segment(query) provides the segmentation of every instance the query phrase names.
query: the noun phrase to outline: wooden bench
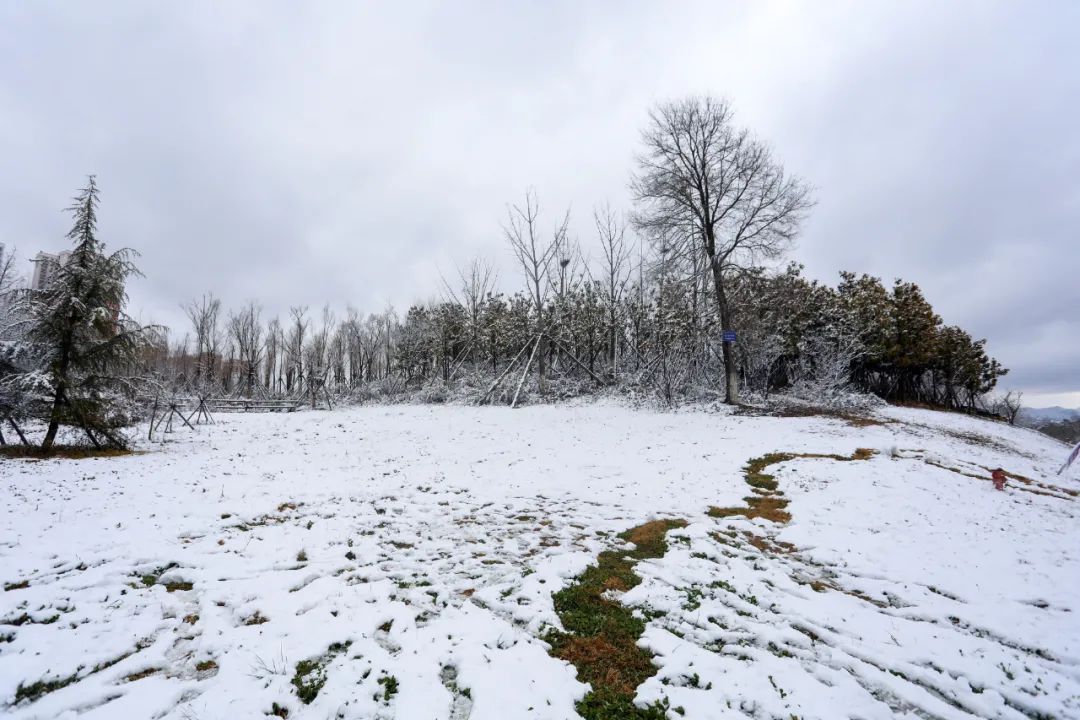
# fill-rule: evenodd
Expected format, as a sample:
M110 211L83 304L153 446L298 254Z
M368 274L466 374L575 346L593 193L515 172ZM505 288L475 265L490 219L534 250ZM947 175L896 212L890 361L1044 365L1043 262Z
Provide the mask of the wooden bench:
M270 412L292 412L301 406L302 402L294 400L280 400L218 398L207 400L206 404L212 411Z

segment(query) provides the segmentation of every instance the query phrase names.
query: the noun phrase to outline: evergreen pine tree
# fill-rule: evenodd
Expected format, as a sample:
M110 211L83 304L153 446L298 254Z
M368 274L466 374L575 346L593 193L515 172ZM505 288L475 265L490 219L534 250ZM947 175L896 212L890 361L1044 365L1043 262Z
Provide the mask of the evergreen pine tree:
M75 220L66 237L75 244L70 257L45 289L28 297L31 321L28 339L38 351L40 368L25 379L43 390L49 406L48 427L41 447L46 450L54 444L60 424L80 426L95 446L126 447L127 441L117 430L116 416L122 392L133 390L140 380L135 371L142 352L155 340L156 328L142 328L124 314L126 279L139 273L132 260L136 253L125 248L106 255L103 244L97 237L97 213L100 195L93 175L85 188L80 191L69 208Z

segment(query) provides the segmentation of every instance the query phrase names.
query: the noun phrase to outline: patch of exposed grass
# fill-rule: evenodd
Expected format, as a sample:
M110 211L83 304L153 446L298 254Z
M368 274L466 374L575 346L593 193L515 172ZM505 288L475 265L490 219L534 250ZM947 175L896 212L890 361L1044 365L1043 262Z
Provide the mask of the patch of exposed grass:
M245 619L243 624L247 626L258 625L268 622L269 619L258 610L256 610L252 615Z
M747 406L742 406L737 410L737 415L763 416L787 418L821 417L843 421L854 427L882 426L894 423L893 420L875 418L871 416L849 411L798 405L788 405L786 406L764 409Z
M140 454L142 452L127 449L109 448L95 448L91 446L54 446L46 451L37 446L15 445L0 446L0 457L6 457L12 459L40 460L47 459L70 459L109 458Z
M1019 489L1037 494L1048 496L1055 496L1051 493L1062 493L1073 498L1080 496L1080 490L1071 489L1048 483L1037 481L1020 474L1005 470L1003 470L1005 474L1008 478L1019 482L1028 487ZM1037 490L1031 489L1033 487L1052 492L1041 492ZM992 472L991 468L985 466L981 466L989 472Z
M167 592L171 593L178 591L189 591L193 589L193 583L186 581L175 581L171 582L167 582L163 584Z
M639 560L663 556L667 549L666 534L668 530L687 525L683 520L656 520L628 530L618 537L634 544L634 549L606 551L600 554L595 565L588 568L570 585L553 596L554 605L566 632L550 632L546 639L552 645L551 654L569 662L577 668L579 680L590 683L592 690L575 707L586 720L618 720L665 718L664 707L658 703L642 709L633 703L637 687L656 672L651 654L636 645L645 628L645 621L635 616L629 608L605 595L610 590L627 591L642 582L632 569Z
M746 538L749 544L761 552L773 554L790 554L795 552L796 548L793 544L758 535L748 531L744 531L743 534Z
M296 689L297 695L303 704L310 704L317 696L326 682L326 666L338 655L346 651L351 642L331 644L324 654L314 658L303 660L297 663L292 683Z
M1020 483L1019 485L1014 484L1008 487L1032 494L1064 500L1080 496L1080 491L1073 490L1050 484L1039 482L1018 474L1003 470L1005 477ZM922 461L927 464L953 473L962 476L981 481L991 481L993 469L985 466L977 465L987 471L987 475L981 475L944 464L925 457Z
M392 675L377 678L377 683L383 687L382 701L388 704L399 689L399 683L396 677Z
M73 683L79 679L78 672L74 674L48 681L40 680L28 685L19 684L16 689L14 701L16 705L24 701L29 702L33 702L45 695L65 687Z
M153 675L160 672L160 668L155 668L151 667L141 671L129 674L123 678L125 682L134 682Z
M762 518L777 523L788 523L791 519L791 515L786 509L788 501L779 489L775 476L764 471L771 466L799 458L826 459L841 461L858 461L867 460L875 454L874 450L859 447L849 456L833 454L803 453L770 453L750 460L744 468L744 478L755 494L743 498L746 503L746 507L711 507L708 511L709 515L716 518L723 518L741 516L751 519Z
M145 648L150 644L145 640L139 642L133 650L96 665L87 672L81 675L78 670L70 675L48 680L40 680L28 685L20 683L16 689L14 701L16 705L23 702L32 703L44 695L54 692L94 674L102 671L117 664Z
M57 613L52 614L41 619L36 619L24 611L19 615L0 619L0 625L21 626L25 624L40 624L47 625L52 624L58 621L61 616Z
M150 587L158 583L160 577L166 572L178 566L176 562L172 562L155 569L148 573L141 575L140 579L144 587Z
M18 581L20 582L9 583L5 583L3 587L5 592L17 590L29 588L29 580Z

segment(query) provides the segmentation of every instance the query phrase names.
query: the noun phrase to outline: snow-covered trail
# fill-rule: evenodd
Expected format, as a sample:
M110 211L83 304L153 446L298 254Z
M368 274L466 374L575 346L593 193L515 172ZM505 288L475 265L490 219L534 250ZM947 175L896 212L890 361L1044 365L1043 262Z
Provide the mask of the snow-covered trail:
M295 718L568 718L585 692L572 667L549 656L540 635L558 622L550 596L616 541L616 533L659 516L686 518L690 526L670 533L671 551L636 568L646 581L621 599L653 617L642 641L658 655L659 673L639 688L642 701L665 698L688 717L1000 717L1080 717L1080 548L1076 498L1066 493L1033 494L1013 485L1004 494L969 476L999 465L1031 479L1076 488L1053 477L1062 447L1033 433L953 415L894 409L883 411L887 424L856 427L840 420L651 412L599 405L524 408L374 407L331 412L219 417L219 424L131 457L73 461L0 461L0 580L11 586L0 602L0 703L12 718L264 718L278 706ZM741 469L749 459L775 451L849 454L863 446L879 453L862 463L797 458L775 468L793 519L786 524L707 516L708 507L739 505L748 492ZM310 704L301 704L295 682L321 686Z

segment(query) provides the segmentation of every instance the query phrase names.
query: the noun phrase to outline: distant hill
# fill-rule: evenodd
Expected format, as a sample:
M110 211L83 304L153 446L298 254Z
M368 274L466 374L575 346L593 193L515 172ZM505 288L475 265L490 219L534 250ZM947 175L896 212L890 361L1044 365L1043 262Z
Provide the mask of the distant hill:
M1021 410L1017 419L1017 424L1038 430L1050 436L1069 443L1080 442L1080 409L1069 409L1056 406L1048 408L1025 408Z
M1036 429L1050 436L1071 444L1080 442L1080 419L1069 420L1053 423L1044 424Z
M1025 423L1032 427L1043 424L1075 420L1080 419L1080 409L1070 409L1057 406L1045 408L1022 408L1018 419L1025 421Z

